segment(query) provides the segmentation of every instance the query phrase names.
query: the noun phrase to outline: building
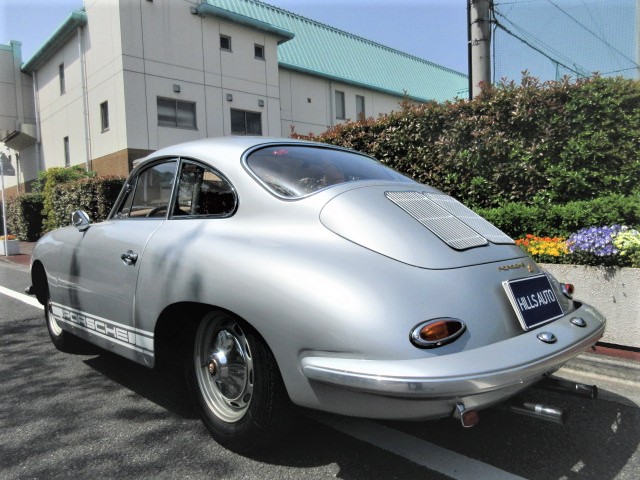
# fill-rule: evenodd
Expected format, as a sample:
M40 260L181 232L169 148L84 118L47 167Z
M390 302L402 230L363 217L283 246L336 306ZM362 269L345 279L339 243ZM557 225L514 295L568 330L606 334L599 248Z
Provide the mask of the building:
M240 135L288 136L293 127L298 133L319 133L339 122L391 112L406 98L415 102L440 101L466 95L467 76L255 0L85 0L84 9L73 12L30 59L22 64L18 41L0 49L0 72L11 61L13 74L1 79L0 108L0 151L8 151L18 168L17 176L9 180L9 194L25 190L41 168L79 165L103 174L127 175L134 160L167 145L211 136Z

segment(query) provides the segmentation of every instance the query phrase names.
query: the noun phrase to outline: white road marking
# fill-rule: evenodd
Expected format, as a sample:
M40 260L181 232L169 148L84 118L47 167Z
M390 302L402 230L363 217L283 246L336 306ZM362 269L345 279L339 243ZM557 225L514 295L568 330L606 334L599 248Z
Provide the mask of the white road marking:
M527 480L522 477L517 476L500 469L449 450L418 438L367 420L347 418L334 419L319 414L311 416L318 421L338 431L404 458L429 469L446 475L456 480L476 480L480 478L490 478L494 480ZM43 309L42 305L33 297L0 286L1 293L38 308Z
M517 476L500 469L457 453L410 435L367 420L347 418L334 419L318 415L312 415L315 419L334 429L353 437L393 453L420 465L448 476L456 480L475 480L489 478L493 480L524 480L523 477Z
M7 288L0 286L0 293L4 294L18 300L35 307L42 309L44 309L42 305L37 301L35 297L32 297L25 294L19 293Z

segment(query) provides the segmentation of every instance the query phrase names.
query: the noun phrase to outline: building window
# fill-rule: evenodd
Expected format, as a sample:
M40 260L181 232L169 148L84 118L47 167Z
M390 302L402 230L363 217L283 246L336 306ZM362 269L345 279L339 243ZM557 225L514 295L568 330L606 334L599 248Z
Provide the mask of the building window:
M63 138L64 150L64 157L65 167L69 167L70 165L70 154L69 137L67 136Z
M59 64L59 77L60 95L64 94L66 90L65 81L64 63Z
M158 122L158 126L165 126L189 129L197 129L196 118L196 104L192 102L188 102L158 97L157 100Z
M235 135L262 135L261 113L234 109L231 109L231 133Z
M254 47L254 54L255 58L264 60L265 58L264 46L262 45L255 44Z
M345 119L345 101L344 92L335 90L335 101L336 119Z
M231 37L223 35L220 35L220 49L222 50L231 51Z
M108 130L109 130L109 119L108 102L106 101L100 104L101 127L101 131L104 132Z
M358 120L365 118L365 98L364 96L356 95L356 115Z

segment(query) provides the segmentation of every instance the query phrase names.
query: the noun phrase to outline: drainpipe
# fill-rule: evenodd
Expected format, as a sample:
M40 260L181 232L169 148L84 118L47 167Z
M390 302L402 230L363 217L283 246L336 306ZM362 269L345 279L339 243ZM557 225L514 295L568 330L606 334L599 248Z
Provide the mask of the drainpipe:
M80 27L78 30L78 39L79 55L81 67L81 86L83 101L83 109L85 133L86 161L86 171L90 171L92 168L92 160L90 126L89 108L87 88L86 69L84 46L84 28Z
M41 157L41 126L40 122L39 101L38 83L37 76L37 72L34 70L32 73L32 79L34 102L35 113L36 129L36 175L42 170L46 169L43 161Z

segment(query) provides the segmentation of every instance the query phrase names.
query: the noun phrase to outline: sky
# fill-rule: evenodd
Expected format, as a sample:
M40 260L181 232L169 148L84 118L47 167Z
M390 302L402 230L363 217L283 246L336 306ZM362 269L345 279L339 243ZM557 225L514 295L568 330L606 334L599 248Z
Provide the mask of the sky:
M467 57L466 0L271 0L266 2L270 4L387 46L466 74L467 70ZM27 61L74 9L82 8L82 0L0 0L0 44L6 44L11 40L22 41L22 60Z

